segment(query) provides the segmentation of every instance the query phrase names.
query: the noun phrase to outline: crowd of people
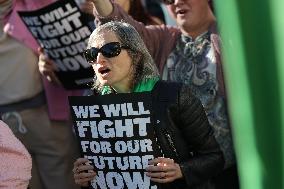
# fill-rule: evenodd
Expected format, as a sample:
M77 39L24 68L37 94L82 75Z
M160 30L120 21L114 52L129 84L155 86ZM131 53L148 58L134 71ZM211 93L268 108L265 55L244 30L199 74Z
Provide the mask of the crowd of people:
M168 103L165 112L162 108L157 109L167 130L174 130L169 137L179 139L174 141L174 150L167 147L168 138L156 130L157 140L160 144L163 157L157 157L149 161L149 165L145 169L145 175L162 188L178 188L235 189L239 188L236 162L226 101L226 89L223 76L220 38L211 0L162 0L158 1L132 0L89 0L77 2L79 8L94 20L90 26L93 30L84 53L84 57L94 70L94 83L91 89L65 90L56 74L57 67L32 36L20 18L17 11L30 11L42 8L55 2L54 0L0 0L0 66L1 70L0 87L0 164L10 168L8 174L0 166L0 188L31 189L73 189L90 186L90 182L96 178L97 174L94 165L88 163L88 159L80 156L68 105L68 96L81 96L87 93L100 96L110 94L149 92L154 96L160 94L176 91L173 102ZM162 13L170 14L177 26L168 26ZM163 12L162 6L167 8L167 12Z

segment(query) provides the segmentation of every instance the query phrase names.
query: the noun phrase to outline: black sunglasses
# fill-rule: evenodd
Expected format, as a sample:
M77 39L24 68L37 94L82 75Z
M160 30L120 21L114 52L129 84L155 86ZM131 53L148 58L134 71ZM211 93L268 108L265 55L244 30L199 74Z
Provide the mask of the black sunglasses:
M111 42L104 45L100 48L91 47L91 48L84 51L84 56L88 63L94 63L96 60L99 52L101 52L103 56L109 58L117 56L121 53L121 49L129 49L129 47L121 45L119 42Z

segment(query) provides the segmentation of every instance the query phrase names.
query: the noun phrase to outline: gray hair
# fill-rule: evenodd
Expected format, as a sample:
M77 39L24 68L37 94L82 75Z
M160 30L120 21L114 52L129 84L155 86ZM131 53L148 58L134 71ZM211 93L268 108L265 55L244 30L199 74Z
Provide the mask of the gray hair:
M138 83L146 79L160 76L159 75L158 70L147 48L139 34L134 27L127 23L119 21L111 21L97 27L92 33L89 39L88 43L87 48L92 48L93 43L100 40L100 34L106 32L110 32L114 33L119 40L122 45L127 47L130 49L127 49L129 55L132 60L134 67L133 72L134 70L134 77L131 86L132 88ZM95 80L94 89L98 90L102 87L98 80L94 79Z

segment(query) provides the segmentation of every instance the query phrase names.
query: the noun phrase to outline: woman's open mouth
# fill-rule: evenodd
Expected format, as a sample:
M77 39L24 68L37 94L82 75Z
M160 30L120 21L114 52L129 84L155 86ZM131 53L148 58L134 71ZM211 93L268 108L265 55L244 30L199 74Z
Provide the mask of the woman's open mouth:
M107 69L100 71L101 74L104 74L109 72L111 70L107 68Z
M103 76L107 76L108 74L111 70L109 68L105 67L102 67L98 69L98 72Z
M176 11L176 15L179 16L177 15L181 16L185 15L187 12L187 11L183 9L180 9Z

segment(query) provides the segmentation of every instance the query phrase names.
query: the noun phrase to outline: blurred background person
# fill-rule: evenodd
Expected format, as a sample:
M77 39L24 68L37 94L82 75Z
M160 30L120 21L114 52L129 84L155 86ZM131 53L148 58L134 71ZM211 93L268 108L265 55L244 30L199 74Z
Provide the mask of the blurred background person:
M0 189L27 189L29 181L31 178L32 160L30 155L26 149L23 145L15 136L8 126L4 122L0 120Z

